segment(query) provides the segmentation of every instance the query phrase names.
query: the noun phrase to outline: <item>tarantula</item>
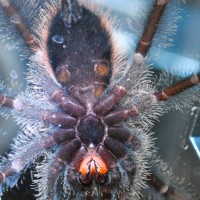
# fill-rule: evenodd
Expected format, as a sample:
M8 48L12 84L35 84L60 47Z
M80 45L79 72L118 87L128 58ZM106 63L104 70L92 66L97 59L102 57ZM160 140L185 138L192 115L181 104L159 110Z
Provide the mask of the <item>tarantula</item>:
M36 1L26 2L28 8L34 8L31 14L32 18L38 14L37 20L32 24L33 30L28 29L28 21L21 16L18 1L1 1L1 6L8 16L15 17L15 26L33 53L29 60L29 69L27 73L27 79L28 83L25 91L20 93L16 96L8 96L5 91L0 94L0 101L1 109L9 110L21 127L11 151L6 158L2 158L0 166L0 180L2 192L9 187L16 185L20 177L27 168L34 168L32 174L34 187L37 191L36 198L40 200L65 199L141 199L146 181L167 198L184 199L181 195L176 193L172 187L166 185L149 171L150 160L153 159L155 151L150 130L153 120L164 113L165 107L171 97L193 86L197 88L200 81L200 75L194 75L190 78L158 92L154 83L152 73L144 61L162 14L167 4L167 0L158 0L146 3L152 10L149 14L149 20L145 19L141 23L148 21L147 26L143 30L143 34L135 51L132 55L128 55L119 44L117 30L119 23L111 16L112 11L106 9L91 1L81 0L53 0L39 5ZM134 18L129 17L129 29L134 23ZM148 199L153 197L146 195Z

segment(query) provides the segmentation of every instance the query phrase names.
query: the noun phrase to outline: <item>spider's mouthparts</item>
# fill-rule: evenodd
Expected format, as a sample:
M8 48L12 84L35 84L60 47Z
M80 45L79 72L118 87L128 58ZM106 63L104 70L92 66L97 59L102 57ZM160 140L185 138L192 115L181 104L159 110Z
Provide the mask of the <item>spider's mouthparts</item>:
M88 156L84 158L79 168L80 175L80 179L83 184L89 184L91 183L93 178L95 178L97 182L102 183L104 183L106 180L106 175L108 170L106 165L104 161L103 161L99 155L93 154L92 155L88 155Z

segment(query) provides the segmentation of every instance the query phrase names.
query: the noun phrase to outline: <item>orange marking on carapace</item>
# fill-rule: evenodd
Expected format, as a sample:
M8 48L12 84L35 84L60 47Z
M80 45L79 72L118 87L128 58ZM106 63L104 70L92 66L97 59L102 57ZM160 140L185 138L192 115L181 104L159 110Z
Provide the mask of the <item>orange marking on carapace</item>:
M88 169L90 169L89 173L90 175L98 173L99 172L101 174L106 174L108 170L105 163L104 162L101 158L96 155L92 154L93 155L88 155L82 162L80 166L79 171L83 176L86 176L88 172ZM98 172L97 171L98 168Z
M99 63L95 65L94 69L97 74L101 76L105 76L109 73L109 69L107 65L103 63Z

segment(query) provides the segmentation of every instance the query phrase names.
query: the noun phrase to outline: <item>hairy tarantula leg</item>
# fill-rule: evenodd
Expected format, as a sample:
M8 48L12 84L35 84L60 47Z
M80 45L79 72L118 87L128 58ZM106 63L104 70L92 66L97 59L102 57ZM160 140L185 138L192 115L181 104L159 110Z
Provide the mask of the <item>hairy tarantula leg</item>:
M55 125L61 125L61 127L69 127L67 128L71 127L71 128L73 127L77 124L77 120L73 117L65 113L59 112L54 112L46 111L42 116L42 120L45 122Z
M13 108L16 111L22 114L22 115L26 115L30 117L38 119L38 117L43 121L50 124L55 125L61 125L61 127L67 127L67 128L71 127L71 128L75 126L77 124L77 120L75 118L68 114L61 112L57 112L53 111L45 110L40 109L31 107L30 106L23 103L23 101L17 98L9 97L2 94L0 94L0 106ZM72 106L70 107L73 109L74 107L78 110L75 110L78 113L78 115L83 113L80 107L77 108L77 104L73 105L74 101L73 97L69 97L69 98L72 102ZM71 110L71 113L74 114L74 110L73 110ZM33 110L34 108L34 112L30 112ZM69 109L66 110L69 112Z
M136 151L139 147L140 145L140 141L139 143L138 138L135 137L132 133L133 131L131 129L124 127L113 126L113 127L108 128L108 136L116 140L120 141L124 143L131 144L131 148Z
M12 4L10 0L6 5L2 6L3 8L6 12L9 17L16 17L18 22L19 23L15 23L15 25L18 30L23 37L26 44L30 47L36 47L38 46L37 42L36 42L34 37L25 24L22 19L18 14L16 10Z
M152 11L148 23L147 21L147 26L146 26L141 39L137 47L136 52L137 53L141 54L144 58L145 57L149 48L158 24L164 10L166 5L167 5L168 1L169 0L156 0L156 2Z
M32 109L21 101L20 99L14 99L13 97L9 97L2 94L0 94L0 106L13 108L15 110L23 115L23 114L33 118L37 118L39 117L45 122L54 125L61 125L61 127L73 127L76 125L77 121L75 118L65 113L61 112L57 112L45 110L38 110L36 107L35 109L34 107L34 112L30 112Z
M104 117L104 120L106 124L116 124L135 116L138 116L140 113L149 108L153 105L158 101L164 101L177 94L187 89L200 83L200 74L198 75L194 75L190 78L183 81L173 86L167 88L162 91L155 94L151 96L149 96L151 103L151 105L147 105L142 108L138 107L136 106L138 105L133 105L128 108L123 108L115 110L111 112ZM120 86L116 86L117 90L119 88L116 92L112 90L110 94L107 94L102 97L97 103L94 107L94 112L100 115L104 115L105 114L112 109L115 104L126 94L126 90L125 88ZM122 88L123 88L123 90L119 90Z
M136 106L132 106L128 108L126 108L116 109L104 117L104 122L107 124L117 124L123 121L132 117L137 116L140 114L139 110Z
M77 117L82 116L84 116L86 114L86 110L84 106L77 100L73 97L65 94L63 90L57 90L53 92L51 96L55 102L59 104L62 109L73 116Z
M33 117L31 118L36 119L40 118L43 122L54 125L55 126L60 126L64 128L72 128L77 124L77 120L73 117L72 116L62 112L58 112L46 110L40 110L36 108L37 109L33 108L31 109L35 111L34 112L30 112L30 110L31 110L29 106L26 107L28 108L24 107L25 108L21 111L22 113L23 114L28 116L29 117Z
M47 149L54 146L55 145L63 143L63 142L71 140L75 138L75 130L73 129L59 129L57 130L52 133L47 134L47 136L45 136L41 137L40 142L41 146L45 148L46 149Z
M81 147L81 143L78 139L74 139L59 148L56 153L54 158L49 165L47 170L49 171L48 180L46 180L47 184L46 185L46 195L49 196L45 199L50 200L56 200L57 188L57 183L59 175L63 169L66 164L70 162L77 150Z
M24 170L26 166L30 163L45 151L45 150L63 142L73 140L75 137L75 133L74 129L60 129L53 132L47 133L45 135L38 138L38 137L33 138L32 142L28 145L24 145L23 147L23 151L21 151L21 153L11 155L7 162L5 166L0 167L0 182L1 184L6 182L6 183L9 187L10 183L9 177L16 176L14 175L18 174Z
M106 148L110 150L115 157L118 158L118 159L123 157L124 155L125 157L126 152L127 152L123 144L115 140L110 137L106 137L104 141L104 144Z
M156 176L152 174L151 174L149 175L148 176L148 180L147 180L150 185L157 191L162 195L166 197L170 197L174 199L185 199L183 195L183 194L179 193L181 192L177 192L176 193L175 188L172 187L167 185L160 179Z
M105 114L113 108L117 103L120 100L125 96L127 91L125 87L121 85L116 85L118 86L113 87L111 91L110 91L106 94L101 97L99 101L94 105L93 109L95 113L99 115L103 115Z
M179 83L173 86L167 88L162 91L155 94L157 100L159 101L163 101L167 100L171 97L187 89L200 83L200 74L196 75L194 75L187 79L182 81Z
M2 6L5 11L9 17L12 17L17 19L17 23L14 23L14 24L16 28L22 36L26 44L30 49L34 51L35 55L34 57L36 62L38 62L40 65L42 67L50 74L53 79L55 78L52 70L50 62L48 57L48 53L41 43L42 42L39 42L35 36L38 34L36 33L31 33L31 32L28 27L23 20L10 0L4 5L2 2ZM42 36L40 35L45 45L47 43L47 39L45 36L48 34L42 34Z

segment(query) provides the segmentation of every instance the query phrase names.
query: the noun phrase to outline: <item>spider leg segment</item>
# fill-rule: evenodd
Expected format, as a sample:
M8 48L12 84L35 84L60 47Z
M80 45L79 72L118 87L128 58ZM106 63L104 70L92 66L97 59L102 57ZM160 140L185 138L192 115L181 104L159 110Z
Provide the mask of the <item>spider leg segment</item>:
M75 132L74 129L59 129L52 132L46 133L46 135L42 136L38 138L38 137L33 138L30 144L26 145L24 145L23 150L19 153L15 153L7 159L6 164L0 168L0 182L1 184L5 183L7 187L8 186L16 185L12 183L14 178L14 181L17 185L17 180L20 175L26 168L32 162L40 155L45 154L46 150L51 148L64 142L74 140L75 136ZM71 147L69 144L67 142L67 148ZM64 146L65 151L66 149L65 144ZM61 153L59 155L61 158ZM71 149L70 150L68 149L69 153ZM29 153L32 152L31 154Z
M2 94L0 94L0 106L11 107L12 108L14 103L14 99L11 97L6 96Z
M156 176L152 173L149 176L148 174L147 180L148 180L147 182L152 186L153 186L156 191L160 193L160 194L168 199L168 198L173 199L182 200L186 199L184 195L186 194L182 193L180 193L182 192L175 189L175 188L165 184L160 178Z
M17 18L17 22L15 24L16 27L24 39L25 43L30 47L33 48L38 46L38 45L33 35L28 28L18 13L15 8L10 1L4 5L3 6L2 4L3 8L9 17Z
M39 32L38 34L34 29L32 34L31 30L28 27L24 20L22 18L18 13L15 7L10 0L9 2L0 4L4 10L10 18L13 18L13 22L16 28L21 35L26 44L29 48L35 54L31 57L36 60L34 61L41 65L40 67L47 71L51 77L55 78L52 71L50 62L49 61L48 54L45 47L47 40L47 33L45 29L44 32L45 33L40 33L40 40L38 37ZM16 17L16 21L15 23L15 19Z
M105 116L104 120L106 124L117 124L126 120L135 116L138 116L140 113L137 107L135 106L131 106L133 107L126 108L116 109L108 114L108 115Z
M52 96L53 100L60 105L63 110L74 116L83 116L86 112L86 110L82 104L73 97L68 95L68 96L65 94L63 90L56 90L58 91L54 91L51 96Z
M167 5L168 1L169 0L156 0L155 4L148 21L142 36L136 50L136 53L138 53L145 57L149 49L155 32L158 25L160 19L164 10L166 5Z
M57 183L60 173L62 172L66 165L66 163L69 163L72 159L76 151L78 151L81 145L80 141L76 138L70 141L65 144L61 145L57 150L55 154L54 159L52 159L48 165L46 170L48 170L48 177L46 181L48 183L46 192L48 195L47 200L52 200L56 199L57 191Z
M162 91L155 94L157 100L159 101L163 101L168 100L171 96L175 95L200 83L200 74L196 75L194 75L187 79L182 81L179 83L173 86L167 88Z
M126 94L126 88L121 85L119 85L115 87L107 94L106 94L101 98L99 100L94 106L94 108L93 108L95 113L100 115L104 115L105 114L113 108L113 106L115 106L119 100L121 100Z
M152 174L151 174L149 175L148 176L148 181L150 184L152 186L160 193L165 196L168 196L174 193L174 191L173 193L174 189L170 187L169 186L164 184L164 182L159 179L159 178Z

